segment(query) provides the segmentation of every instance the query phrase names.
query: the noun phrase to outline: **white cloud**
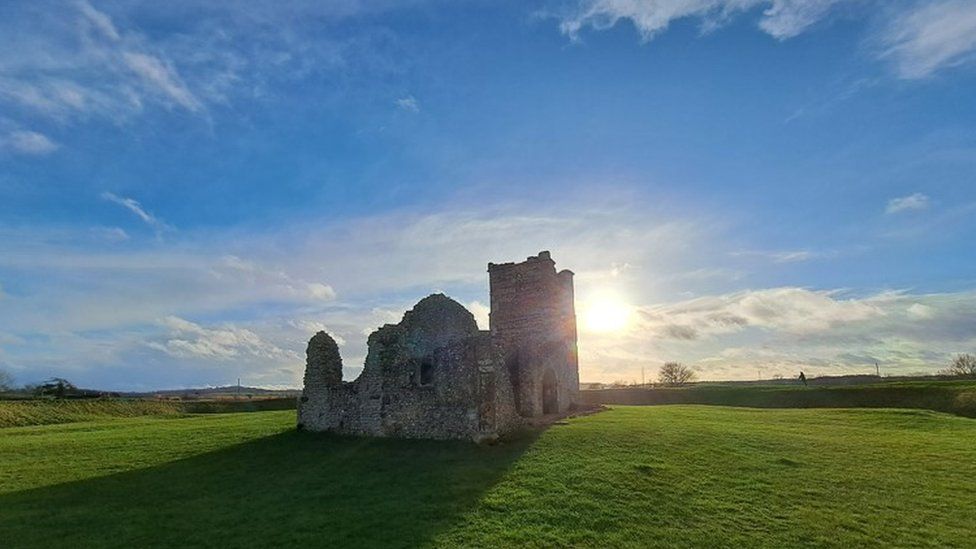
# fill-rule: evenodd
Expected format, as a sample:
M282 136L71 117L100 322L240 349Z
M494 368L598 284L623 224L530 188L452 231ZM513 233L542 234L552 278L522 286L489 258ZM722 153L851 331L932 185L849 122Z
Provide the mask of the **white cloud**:
M85 0L55 0L44 10L27 3L6 5L0 27L5 47L0 50L0 105L11 119L41 115L62 124L104 120L123 127L133 119L162 107L168 111L187 113L211 123L214 109L246 101L264 101L282 91L292 94L296 86L277 87L284 82L291 83L327 74L331 76L377 72L384 75L400 69L392 57L401 53L387 40L373 40L373 29L337 38L322 29L346 18L413 6L417 1L356 0L337 2L291 2L286 5L272 1L215 3L193 0L177 2L89 2ZM330 100L316 87L316 101Z
M802 288L773 288L695 299L670 305L647 307L640 310L642 318L641 329L654 333L658 337L685 340L692 340L713 335L735 333L752 327L795 334L806 334L829 330L840 324L864 320L885 314L883 310L870 302L851 299L837 299L835 292L810 290Z
M638 31L643 41L648 41L667 29L672 22L681 19L698 19L703 33L713 31L734 18L761 9L758 27L779 40L792 38L804 32L815 23L825 19L841 4L856 4L851 0L681 0L659 1L625 0L577 0L574 9L564 12L560 18L560 29L575 40L586 27L596 30L608 30L622 20L630 21ZM859 3L873 5L872 9L858 11L877 22L875 26L882 29L870 38L879 44L877 56L891 61L898 76L907 79L926 78L941 69L971 62L976 58L976 4L971 0L919 0L897 3L875 1Z
M17 21L17 28L6 29L0 21L0 30L10 44L11 55L0 54L0 101L62 122L71 118L105 117L119 123L142 111L147 103L175 104L195 113L204 113L204 106L181 78L173 61L145 35L135 29L120 30L107 13L100 11L87 1L67 3L66 9L28 10L21 14L7 14ZM212 71L203 78L201 85L214 77Z
M489 319L490 307L477 300L469 302L465 307L473 314L480 329L485 330L489 329Z
M110 192L103 192L100 198L122 206L134 214L158 233L170 229L170 227L155 216L144 209L140 203L132 198L122 197Z
M222 360L237 359L243 357L251 357L276 361L301 360L295 351L286 351L264 340L253 331L228 324L218 328L208 328L175 316L169 316L159 323L170 330L170 337L162 342L148 342L151 348L162 351L177 358L198 358Z
M976 320L971 313L976 307L976 293L912 294L905 292L884 292L857 298L842 298L840 292L797 288L776 288L702 297L686 301L640 307L639 321L626 333L610 336L580 332L581 377L585 380L639 379L641 368L653 373L666 360L677 360L698 366L704 379L753 379L761 368L767 378L775 374L794 377L800 369L814 375L858 373L873 373L875 362L888 374L931 373L943 366L953 353L976 351Z
M798 35L808 27L826 16L833 6L846 0L674 0L663 2L632 0L580 0L576 9L564 16L560 25L563 32L575 38L583 28L589 26L596 30L603 30L613 27L622 19L630 20L646 42L666 29L672 21L685 18L701 19L703 31L710 31L720 26L736 15L761 7L765 7L758 25L767 33L779 39L785 39Z
M81 0L76 3L77 8L87 20L91 24L106 37L111 40L116 41L120 40L120 36L110 17L94 8L87 0Z
M930 203L930 199L927 195L920 193L914 193L914 194L889 200L885 210L887 214L895 214L908 211L916 211L928 209Z
M930 319L934 316L936 311L933 307L920 303L914 303L907 308L908 315L917 319Z
M408 96L397 99L395 102L396 106L401 109L410 112L416 113L420 112L420 107L418 101L412 96Z
M337 345L341 347L346 345L346 340L336 331L319 321L306 319L288 320L288 325L300 331L302 337L307 339L319 332L326 332L336 341Z
M781 40L797 36L813 24L824 18L834 5L850 0L776 0L771 2L769 6L764 12L759 24L762 29L771 35Z
M16 153L28 155L44 155L52 152L58 149L59 145L46 136L40 133L32 131L17 130L9 133L5 138L0 138L0 148L9 150Z
M188 90L171 64L167 63L156 57L142 53L130 52L123 52L122 57L126 65L139 76L150 87L187 109L194 112L201 110L202 106L199 100Z
M881 33L882 56L892 60L900 77L908 79L924 78L943 68L963 64L976 59L976 3L971 0L931 0L917 3L914 7L893 18Z
M332 287L328 285L320 283L307 283L306 286L309 296L318 300L330 300L335 298L336 294Z
M674 275L704 266L687 262L690 255L710 248L708 234L719 234L701 214L692 221L667 220L652 207L634 208L630 201L607 202L605 189L601 199L580 200L588 209L569 209L555 203L541 210L537 204L479 209L456 207L423 215L395 213L334 223L311 222L248 234L183 231L149 246L119 245L91 239L80 242L74 233L36 233L0 229L0 269L15 273L25 286L0 311L0 330L37 335L56 329L82 334L85 342L56 338L43 346L45 359L39 358L37 344L17 358L33 369L46 372L69 357L100 372L111 364L135 372L139 349L152 342L168 356L185 355L183 361L160 362L158 368L181 368L180 380L218 375L204 356L228 367L220 357L231 352L204 339L171 334L161 339L149 328L157 318L234 318L234 329L247 329L278 348L303 352L310 333L295 327L280 328L292 319L327 324L330 333L348 342L343 352L350 374L362 366L353 358L365 356L366 335L383 323L394 322L420 298L439 289L463 303L487 303L487 261L513 261L550 247L561 266L578 272L580 296L607 282L627 287L644 274L640 266L661 262L655 269L666 280L650 290L667 295L667 284L700 284L702 280L685 281ZM254 362L247 368L274 383L299 383L300 371L277 372L275 366ZM485 308L472 304L472 311L485 323ZM204 368L199 374L186 369L191 363ZM78 348L91 346L91 356L79 354ZM115 358L102 355L104 348L114 348Z
M366 353L366 336L382 324L396 321L420 298L439 289L468 306L483 328L487 327L487 261L516 261L548 247L560 268L574 269L579 308L609 291L635 311L632 329L618 334L587 333L581 316L580 351L583 380L635 379L643 366L651 373L665 360L675 359L701 366L703 378L751 378L757 364L786 374L801 365L812 373L850 373L872 356L892 371L935 371L947 353L976 349L976 294L917 295L890 291L856 298L842 291L791 287L740 289L756 282L746 274L720 269L729 256L728 225L698 211L679 218L675 210L659 211L627 194L602 191L600 198L573 196L559 202L470 207L459 205L426 214L393 213L338 222L307 222L260 233L181 231L171 240L143 248L65 235L34 235L0 229L0 270L17 277L19 291L0 306L0 331L29 337L10 360L40 378L68 363L95 371L125 370L141 383L154 382L139 368L173 372L155 383L188 383L180 380L222 380L241 367L250 379L295 386L301 378L301 356L312 333L324 328L341 343L348 376L356 374ZM189 318L234 320L182 323ZM50 335L53 327L72 336ZM670 301L685 293L699 297Z

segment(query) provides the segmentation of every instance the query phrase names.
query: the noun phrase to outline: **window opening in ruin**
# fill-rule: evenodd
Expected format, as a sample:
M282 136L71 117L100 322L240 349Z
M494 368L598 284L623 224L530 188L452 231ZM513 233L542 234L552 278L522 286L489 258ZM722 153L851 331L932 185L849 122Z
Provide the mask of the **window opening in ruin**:
M427 361L423 361L420 365L420 386L428 386L432 385L434 380L433 375L434 366L431 362Z

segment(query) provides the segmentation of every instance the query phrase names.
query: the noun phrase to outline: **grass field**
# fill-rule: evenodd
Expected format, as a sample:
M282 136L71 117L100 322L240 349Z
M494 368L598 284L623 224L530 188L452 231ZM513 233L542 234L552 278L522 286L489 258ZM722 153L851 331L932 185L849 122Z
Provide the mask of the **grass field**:
M85 421L95 421L113 418L138 417L150 416L159 417L170 417L193 413L225 413L295 409L296 398L270 398L249 400L218 400L180 401L137 399L46 399L0 400L0 428L8 427L58 424Z
M627 388L581 391L584 401L593 404L644 405L677 404L700 404L770 408L907 408L932 410L976 418L976 379L961 379L949 381L891 381L876 383L841 385L757 384L753 385L739 384L703 383L679 387Z
M889 410L764 410L702 406L621 407L552 427L546 432L488 448L461 443L344 438L293 431L293 411L111 419L92 422L0 429L0 543L5 547L265 546L274 545L338 546L607 547L638 546L893 546L972 547L976 530L976 420L925 411Z

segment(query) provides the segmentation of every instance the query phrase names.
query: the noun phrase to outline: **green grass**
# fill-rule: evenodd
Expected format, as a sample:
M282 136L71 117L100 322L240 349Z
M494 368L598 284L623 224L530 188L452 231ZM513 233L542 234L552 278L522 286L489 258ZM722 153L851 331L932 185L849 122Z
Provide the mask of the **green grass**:
M904 381L867 384L828 386L776 385L753 385L710 383L695 384L683 387L641 388L629 388L582 391L583 401L593 404L649 405L666 404L699 404L775 408L902 408L923 409L951 413L968 417L976 417L976 379L951 381Z
M0 427L9 427L66 423L123 417L156 416L175 416L185 412L178 402L142 400L105 400L101 399L81 400L70 400L39 399L35 400L20 400L0 401Z
M276 398L274 399L203 401L162 401L143 399L89 399L69 400L47 399L17 400L0 400L0 428L22 426L58 424L114 418L151 416L158 417L172 417L190 413L218 413L295 409L295 398Z
M621 407L488 448L467 443L362 439L295 432L293 411L105 420L94 422L0 429L0 544L5 547L292 546L588 547L893 546L971 547L976 531L976 421L927 411L889 410L765 410L703 406Z

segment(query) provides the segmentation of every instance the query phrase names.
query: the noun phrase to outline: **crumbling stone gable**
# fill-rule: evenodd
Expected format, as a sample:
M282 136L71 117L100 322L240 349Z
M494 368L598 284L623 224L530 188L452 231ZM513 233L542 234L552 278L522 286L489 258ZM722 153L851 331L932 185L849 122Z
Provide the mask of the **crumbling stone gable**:
M304 387L335 386L340 385L342 378L342 362L337 343L333 338L323 331L319 331L310 340L306 352L307 361L304 382Z
M362 435L441 439L455 438L490 439L516 427L519 422L509 381L498 350L487 332L479 331L473 315L457 302L440 293L420 300L397 324L388 324L373 332L368 338L368 352L363 372L355 381L332 383L333 377L322 375L324 356L330 357L334 341L316 335L310 343L305 386L299 410L299 423L304 429Z
M303 429L361 435L443 439L453 438L492 439L523 424L522 417L567 410L577 402L578 378L576 367L576 334L571 271L557 273L547 251L521 264L489 265L491 285L491 331L479 331L473 315L457 302L442 294L429 295L404 314L400 323L383 325L369 336L364 370L355 381L342 382L342 363L336 343L328 334L319 331L308 343L304 390L298 408L298 426Z

